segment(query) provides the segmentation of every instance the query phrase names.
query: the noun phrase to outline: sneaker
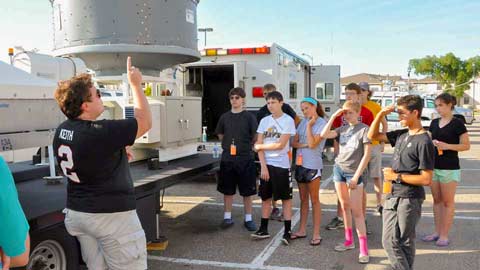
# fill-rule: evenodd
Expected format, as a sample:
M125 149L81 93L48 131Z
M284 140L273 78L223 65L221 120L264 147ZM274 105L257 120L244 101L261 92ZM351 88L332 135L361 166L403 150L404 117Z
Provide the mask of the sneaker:
M326 225L326 229L329 230L335 230L340 228L344 228L344 222L337 217L336 217L332 219L328 225Z
M255 222L252 220L248 221L245 221L244 223L244 227L249 231L256 231L257 229Z
M273 209L270 216L270 220L274 220L283 221L283 214L280 210L279 208L273 208Z
M360 254L358 258L358 262L362 264L366 264L369 263L369 255L364 255Z
M378 216L382 216L383 214L383 206L381 205L377 205L376 210L376 215Z
M234 223L233 219L229 218L231 219L224 219L221 224L220 226L222 229L226 229L234 225Z
M284 245L288 246L291 239L291 237L290 233L285 233L282 238L281 241Z
M270 234L266 231L264 231L260 229L261 230L256 231L255 233L251 234L251 237L254 239L265 239L270 237Z
M373 234L372 233L372 232L369 228L367 224L367 221L365 221L366 230L366 234L369 235Z
M342 252L353 249L355 248L355 244L352 242L353 243L347 246L343 243L340 243L335 246L334 250L340 252Z

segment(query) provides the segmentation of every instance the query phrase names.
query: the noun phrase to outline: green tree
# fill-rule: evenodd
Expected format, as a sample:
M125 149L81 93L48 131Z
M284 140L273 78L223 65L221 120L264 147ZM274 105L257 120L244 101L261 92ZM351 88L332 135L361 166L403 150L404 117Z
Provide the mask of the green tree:
M446 55L438 57L435 55L417 59L411 59L409 62L409 67L413 69L415 74L429 76L441 83L443 89L457 97L461 97L464 95L464 91L470 89L469 85L473 78L474 72L476 76L480 70L480 56L472 57L466 60L463 60L451 53L447 53Z

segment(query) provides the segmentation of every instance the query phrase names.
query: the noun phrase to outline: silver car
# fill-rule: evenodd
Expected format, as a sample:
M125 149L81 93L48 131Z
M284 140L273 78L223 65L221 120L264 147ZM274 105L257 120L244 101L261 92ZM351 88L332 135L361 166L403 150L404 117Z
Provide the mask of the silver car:
M471 125L475 119L474 116L473 111L470 109L456 106L454 109L454 114L462 115L464 118L466 124Z

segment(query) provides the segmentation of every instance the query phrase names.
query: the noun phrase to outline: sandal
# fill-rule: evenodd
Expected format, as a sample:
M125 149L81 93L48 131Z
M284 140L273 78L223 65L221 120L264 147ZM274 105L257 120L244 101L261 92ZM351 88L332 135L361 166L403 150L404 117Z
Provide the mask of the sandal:
M317 246L321 244L322 240L321 236L320 238L312 238L310 242L310 245L315 246Z
M439 247L447 247L449 245L449 241L448 239L444 240L439 239L439 240L436 241L435 245Z
M297 233L292 233L290 237L291 240L297 239L306 238L307 235L306 234L304 235L300 235Z
M426 235L421 238L422 241L425 242L433 242L438 240L439 238L439 236L435 234L428 234L430 235Z

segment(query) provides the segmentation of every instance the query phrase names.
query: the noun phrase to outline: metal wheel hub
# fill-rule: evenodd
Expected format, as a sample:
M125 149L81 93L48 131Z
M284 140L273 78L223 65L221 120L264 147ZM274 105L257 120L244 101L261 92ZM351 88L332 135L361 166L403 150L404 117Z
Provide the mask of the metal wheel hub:
M67 262L65 252L62 247L58 242L51 240L46 240L37 245L31 253L29 263L27 267L28 270L66 270L66 266Z

